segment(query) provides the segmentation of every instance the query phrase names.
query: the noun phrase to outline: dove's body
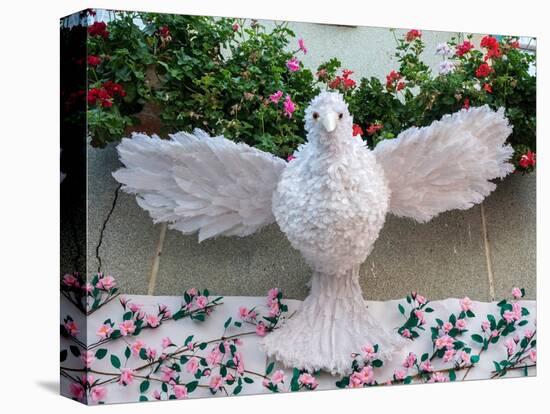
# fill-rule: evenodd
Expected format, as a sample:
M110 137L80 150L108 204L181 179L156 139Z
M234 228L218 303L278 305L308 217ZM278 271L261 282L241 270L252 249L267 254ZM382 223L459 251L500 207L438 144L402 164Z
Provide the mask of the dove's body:
M359 137L353 137L349 134L344 145L339 145L328 137L323 140L308 135L308 142L295 154L296 158L283 171L273 198L273 212L277 222L290 241L293 247L300 251L310 266L316 271L335 275L347 271L353 265L361 264L369 254L383 224L388 208L389 191L384 178L383 170L377 163L375 157ZM331 138L336 141L342 138Z

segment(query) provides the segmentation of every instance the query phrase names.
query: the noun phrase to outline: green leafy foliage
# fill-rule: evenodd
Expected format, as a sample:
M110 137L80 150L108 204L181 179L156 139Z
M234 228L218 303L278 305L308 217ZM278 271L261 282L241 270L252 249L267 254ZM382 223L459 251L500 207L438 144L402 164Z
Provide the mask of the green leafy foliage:
M287 61L301 52L294 42L295 34L286 23L275 24L269 31L257 22L235 19L120 11L112 13L112 20L108 22L108 36L88 36L88 54L96 61L88 62L88 123L93 146L104 147L108 142L117 141L134 129L143 130L143 123L153 115L158 123L152 130L162 136L179 130L190 131L196 128L253 146L281 157L289 156L305 138L303 123L304 111L310 101L323 87L342 92L356 123L366 133L362 134L372 148L381 140L393 138L410 126L424 126L463 107L487 104L493 108L504 107L514 130L508 141L515 148L514 163L521 172L533 171L534 163L519 162L526 153L536 151L536 76L531 73L535 63L535 55L517 48L515 38L503 37L498 40L498 53L491 55L489 47L477 45L465 53L453 53L448 57L454 69L447 73L433 73L420 56L427 51L421 36L396 38L395 56L400 66L389 74L385 84L375 77L352 80L350 71L344 70L340 74L341 62L334 57L319 65L316 76L300 62L298 71L288 70ZM285 116L282 102L289 95L297 107L291 117ZM90 99L90 91L110 90L109 98ZM492 70L487 76L477 76L477 68L487 62ZM449 47L456 50L465 40L461 37L449 40ZM278 103L268 98L280 90L283 94ZM123 92L112 89L109 82L119 85Z

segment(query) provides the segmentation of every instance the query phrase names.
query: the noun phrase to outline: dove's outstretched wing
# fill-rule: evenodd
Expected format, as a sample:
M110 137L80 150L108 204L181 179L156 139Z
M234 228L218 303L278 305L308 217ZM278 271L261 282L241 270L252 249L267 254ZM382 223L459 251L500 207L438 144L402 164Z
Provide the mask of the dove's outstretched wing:
M451 209L467 209L480 202L495 189L495 184L488 180L504 177L513 170L513 165L508 162L514 151L505 141L512 131L502 108L496 112L486 106L461 111L446 116L427 127L406 129L395 139L381 141L374 150L378 164L382 165L391 192L390 205L390 212L398 216L410 217L420 222L428 221L440 213Z
M237 144L223 137L211 137L202 131L196 130L194 134L180 133L172 135L170 140L163 140L156 136L149 137L143 134L134 134L131 139L123 139L117 148L120 159L125 166L112 174L123 186L123 190L137 195L137 202L144 209L148 211L155 222L169 222L171 227L187 234L199 231L199 241L220 235L231 236L247 236L275 220L272 211L272 196L280 175L287 163L283 160L242 143Z

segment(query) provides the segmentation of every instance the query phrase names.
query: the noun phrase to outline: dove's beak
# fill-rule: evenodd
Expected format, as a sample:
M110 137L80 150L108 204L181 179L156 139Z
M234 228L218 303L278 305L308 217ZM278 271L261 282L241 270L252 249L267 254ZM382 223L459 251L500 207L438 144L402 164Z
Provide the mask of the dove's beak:
M326 131L330 133L331 132L335 130L337 124L337 120L338 116L336 113L337 112L329 111L322 118L322 124Z

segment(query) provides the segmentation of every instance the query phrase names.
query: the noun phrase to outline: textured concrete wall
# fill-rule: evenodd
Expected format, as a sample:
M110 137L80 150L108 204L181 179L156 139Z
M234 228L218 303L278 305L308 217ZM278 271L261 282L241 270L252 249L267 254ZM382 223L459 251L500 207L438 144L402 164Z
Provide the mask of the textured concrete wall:
M103 270L116 276L124 292L175 295L192 286L207 287L213 292L228 295L263 295L270 287L279 286L290 298L303 298L307 293L307 283L311 273L297 251L293 249L275 224L248 238L221 238L197 244L197 236L186 236L152 223L147 214L138 207L133 197L116 191L118 185L109 174L119 166L113 146L103 150L89 149L89 219L88 252L89 272L96 271L99 263L95 253L97 247ZM413 289L435 298L469 295L473 299L487 300L506 295L514 285L526 287L530 298L535 298L536 176L512 176L500 183L498 189L484 203L469 210L445 213L427 224L417 224L409 220L389 217L372 254L362 268L362 285L368 298L385 299L402 297ZM305 42L310 51L302 60L315 71L318 64L334 56L342 60L343 66L356 72L355 78L374 75L382 78L397 65L394 57L395 39L389 30L380 28L348 27L291 23L291 27ZM440 58L433 54L437 43L447 40L452 33L424 32L423 37L427 44L424 59L435 69Z

